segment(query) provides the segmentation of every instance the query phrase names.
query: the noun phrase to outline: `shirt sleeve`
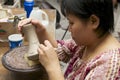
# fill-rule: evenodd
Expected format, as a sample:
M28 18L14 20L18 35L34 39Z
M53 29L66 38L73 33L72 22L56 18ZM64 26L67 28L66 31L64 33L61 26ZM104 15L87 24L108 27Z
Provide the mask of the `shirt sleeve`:
M58 44L58 48L56 48L56 52L58 53L59 60L64 62L67 63L74 54L76 52L77 48L78 47L72 39L68 40L57 40Z

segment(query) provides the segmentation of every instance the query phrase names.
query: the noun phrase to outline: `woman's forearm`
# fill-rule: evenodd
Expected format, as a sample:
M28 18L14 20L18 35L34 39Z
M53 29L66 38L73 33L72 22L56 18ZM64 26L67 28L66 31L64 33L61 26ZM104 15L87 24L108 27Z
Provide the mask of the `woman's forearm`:
M53 46L53 47L57 47L57 41L55 39L55 37L54 37L48 33L48 32L45 28L44 30L38 33L37 33L39 41L41 42L39 43L44 43L45 40L49 40Z

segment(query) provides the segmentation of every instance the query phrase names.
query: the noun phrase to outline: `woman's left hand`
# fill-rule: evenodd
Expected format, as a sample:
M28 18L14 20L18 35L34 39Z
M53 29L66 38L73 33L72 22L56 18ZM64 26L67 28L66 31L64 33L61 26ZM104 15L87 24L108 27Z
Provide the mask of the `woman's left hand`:
M44 44L40 44L38 51L39 53L39 60L41 64L45 67L46 71L48 70L48 71L52 69L55 70L56 69L60 69L60 66L57 54L54 49L54 48L48 40L46 40L45 39Z

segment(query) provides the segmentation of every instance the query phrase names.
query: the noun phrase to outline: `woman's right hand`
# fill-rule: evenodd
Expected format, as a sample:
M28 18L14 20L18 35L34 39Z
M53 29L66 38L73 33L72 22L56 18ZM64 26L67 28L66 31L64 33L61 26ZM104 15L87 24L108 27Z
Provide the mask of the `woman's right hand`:
M22 34L22 28L25 24L29 24L30 22L34 27L35 25L36 32L38 36L38 38L40 42L40 43L44 43L44 40L49 40L55 48L56 46L57 48L57 43L54 37L51 37L51 36L46 29L46 27L44 26L37 20L29 18L22 20L18 23L18 29ZM24 35L24 34L23 33L23 35Z
M45 27L37 20L29 18L22 20L18 23L18 29L21 33L22 31L22 27L26 24L31 23L33 26L37 27L35 28L37 33L41 32L41 31L45 30Z

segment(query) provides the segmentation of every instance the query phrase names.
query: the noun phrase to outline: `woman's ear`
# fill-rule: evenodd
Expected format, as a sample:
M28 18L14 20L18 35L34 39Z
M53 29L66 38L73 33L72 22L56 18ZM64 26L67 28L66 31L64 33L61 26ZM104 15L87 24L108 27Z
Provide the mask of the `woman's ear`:
M89 20L91 25L92 25L94 30L95 29L98 27L99 23L99 18L97 16L93 15L91 15Z

